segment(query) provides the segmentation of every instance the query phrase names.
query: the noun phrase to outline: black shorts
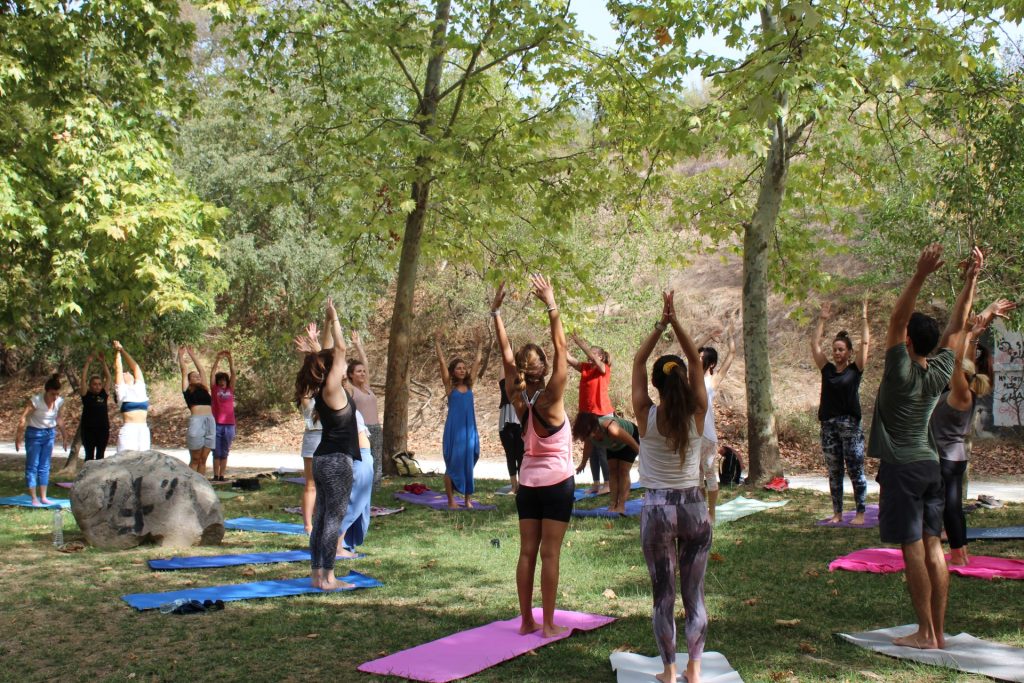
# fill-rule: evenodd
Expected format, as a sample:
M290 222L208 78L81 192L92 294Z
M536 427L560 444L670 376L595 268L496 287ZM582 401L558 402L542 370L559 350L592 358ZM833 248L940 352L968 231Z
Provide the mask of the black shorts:
M516 503L519 519L547 519L569 523L574 503L575 483L575 478L571 476L563 481L554 485L539 487L530 487L520 484L516 496Z
M516 476L521 466L525 451L525 447L522 432L522 426L515 423L507 423L504 428L498 433L505 453L507 466L510 476Z
M634 463L639 453L628 446L624 445L616 450L607 450L607 458L610 460L617 460ZM630 434L635 440L639 441L638 427L632 423L630 425Z
M895 544L908 544L921 540L924 534L939 537L942 531L944 502L940 465L938 461L925 460L902 464L881 462L876 480L880 485L879 521L881 542Z

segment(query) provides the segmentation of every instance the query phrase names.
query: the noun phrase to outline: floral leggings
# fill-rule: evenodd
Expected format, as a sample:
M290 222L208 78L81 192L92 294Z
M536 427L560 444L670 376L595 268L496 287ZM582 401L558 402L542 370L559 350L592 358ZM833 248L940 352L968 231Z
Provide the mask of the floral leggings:
M852 416L839 416L821 421L821 442L829 477L829 482L834 514L842 514L843 508L844 466L852 482L857 513L864 512L866 507L867 482L864 471L864 438L859 419Z

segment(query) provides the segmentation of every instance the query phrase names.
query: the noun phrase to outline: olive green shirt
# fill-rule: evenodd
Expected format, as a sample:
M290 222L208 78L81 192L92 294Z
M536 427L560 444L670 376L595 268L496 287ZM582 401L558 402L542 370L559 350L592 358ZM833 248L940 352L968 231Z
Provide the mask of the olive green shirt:
M868 455L887 463L900 464L926 460L939 461L937 449L929 429L929 420L939 397L951 378L955 363L955 358L952 349L944 348L927 360L927 368L922 367L910 358L906 344L902 343L887 349L883 375L875 405L868 447Z

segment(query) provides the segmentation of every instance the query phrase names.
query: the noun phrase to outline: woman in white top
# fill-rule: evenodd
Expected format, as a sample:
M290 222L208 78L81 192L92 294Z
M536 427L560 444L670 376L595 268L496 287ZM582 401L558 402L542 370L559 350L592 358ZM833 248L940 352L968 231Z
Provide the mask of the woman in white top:
M300 398L297 406L302 414L305 425L300 453L303 460L304 476L304 484L300 502L305 532L309 534L312 529L312 518L316 497L316 490L312 471L313 455L320 443L322 434L322 426L316 414L313 395ZM318 325L314 322L307 325L305 333L297 336L294 341L297 351L304 354L306 349L321 350L325 344L332 344L328 332L329 326L325 325L322 332L318 329ZM303 372L307 370L307 366L316 361L305 354Z
M718 470L716 463L718 452L718 443L714 411L714 401L718 388L731 366L736 350L733 330L730 324L727 334L728 352L720 367L718 353L715 348L706 345L714 336L710 336L698 346L704 372L704 383L707 396L707 409L702 437L701 456L701 468L707 494L708 507L711 524L715 524L715 511L719 489Z
M61 385L58 373L54 373L45 383L44 392L33 395L26 405L16 428L15 437L16 452L20 450L22 430L24 430L26 453L26 484L34 506L50 505L51 501L46 496L50 470L50 466L56 430L60 430L63 448L67 451L67 442L61 409L63 402L60 392Z
M115 390L120 412L122 413L123 423L118 435L117 448L118 454L128 451L146 451L151 449L151 436L147 421L149 404L146 385L142 371L137 363L122 346L119 341L113 341L115 376ZM122 355L127 362L131 372L123 372Z
M706 412L708 408L700 355L694 342L682 328L675 315L672 292L663 294L664 304L661 319L636 353L633 362L631 396L640 436L639 472L641 485L646 488L641 517L641 537L644 555L652 581L654 634L665 669L656 678L664 683L675 683L676 677L675 580L678 571L686 617L685 630L689 657L686 668L686 680L692 683L700 682L700 664L707 632L707 615L704 602L704 577L712 536L711 526L701 484L700 450ZM651 382L658 391L660 403L656 406L649 395L646 363L661 336L670 323L687 360L672 355L662 356L654 363Z
M371 387L370 366L360 336L354 329L351 333L352 342L359 359L350 360L347 372L348 381L357 410L362 414L367 429L374 469L373 486L374 491L379 487L383 474L383 437L382 426L380 422L377 398Z

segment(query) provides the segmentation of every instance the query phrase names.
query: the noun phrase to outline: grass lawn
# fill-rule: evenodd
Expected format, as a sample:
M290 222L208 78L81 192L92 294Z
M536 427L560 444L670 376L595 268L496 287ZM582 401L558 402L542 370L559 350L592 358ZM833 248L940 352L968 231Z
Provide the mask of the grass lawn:
M363 560L343 564L384 581L385 587L344 594L316 595L228 603L225 611L193 616L161 615L158 611L136 612L118 598L123 594L309 575L306 564L284 564L168 572L151 572L144 562L169 553L150 547L118 552L92 549L68 556L52 549L52 512L0 507L0 681L89 680L282 681L382 681L354 670L363 661L518 613L513 577L518 545L514 499L492 493L505 482L478 481L480 501L499 505L496 512L452 513L411 506L403 514L373 519ZM793 490L784 494L791 504L718 527L706 581L710 625L707 649L724 653L746 681L961 681L986 679L882 657L834 640L833 632L867 630L912 622L913 615L902 576L827 572L828 561L855 549L878 546L877 530L819 529L812 522L830 513L828 495ZM562 554L559 607L616 616L617 623L561 641L466 679L474 681L614 681L607 656L619 648L656 656L650 621L650 585L639 544L637 519L573 519ZM969 632L976 636L1024 648L1024 582L952 578L948 633ZM224 501L225 517L252 516L299 522L281 508L298 504L299 486L270 482L262 491ZM303 537L228 531L222 545L177 554L214 554L302 548ZM988 527L1024 523L1024 505L970 514L969 524ZM1024 542L972 544L973 553L1024 558ZM0 494L21 493L20 470L0 470ZM375 504L393 505L392 492L405 481L388 483L375 497ZM65 540L82 538L70 514L66 514ZM434 490L444 490L441 478L420 478ZM782 496L743 490L744 495L774 500ZM776 620L796 620L797 626L776 626ZM589 508L604 504L598 499L581 503ZM680 622L680 650L686 650ZM736 495L726 489L723 501Z

